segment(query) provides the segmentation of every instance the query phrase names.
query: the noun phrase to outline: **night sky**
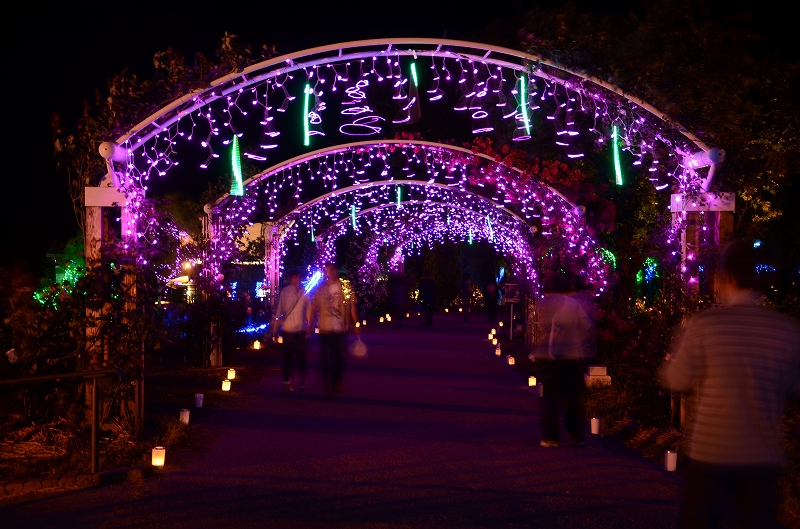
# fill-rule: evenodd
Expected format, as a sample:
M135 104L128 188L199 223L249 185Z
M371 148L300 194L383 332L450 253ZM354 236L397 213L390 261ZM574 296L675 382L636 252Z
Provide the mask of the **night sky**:
M0 267L16 267L40 276L47 264L45 253L56 251L78 231L64 175L56 174L49 127L51 112L59 112L65 125L76 122L85 100L93 100L95 88L105 88L106 80L126 67L145 77L152 76L152 55L171 46L189 57L198 50L211 56L225 31L238 35L240 43L275 44L279 53L287 53L314 46L358 39L394 37L439 37L483 41L515 48L518 26L512 18L537 3L506 0L425 2L280 2L268 1L217 2L213 8L202 2L118 3L61 2L51 6L36 2L21 2L4 12L2 57L3 93L3 205L0 217ZM776 50L789 43L789 17L775 17L770 12L755 12L752 18L755 26ZM590 8L623 14L641 9L642 3L629 1L609 3L577 2ZM728 12L733 4L719 2L719 9Z

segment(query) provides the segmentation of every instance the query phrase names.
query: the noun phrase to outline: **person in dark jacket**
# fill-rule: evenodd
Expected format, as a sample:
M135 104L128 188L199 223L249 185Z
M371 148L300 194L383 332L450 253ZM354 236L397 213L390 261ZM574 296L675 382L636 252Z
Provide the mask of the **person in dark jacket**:
M423 270L422 277L419 282L418 288L419 290L419 298L422 305L425 318L425 325L429 327L431 326L437 297L437 286L436 281L432 278L429 270Z

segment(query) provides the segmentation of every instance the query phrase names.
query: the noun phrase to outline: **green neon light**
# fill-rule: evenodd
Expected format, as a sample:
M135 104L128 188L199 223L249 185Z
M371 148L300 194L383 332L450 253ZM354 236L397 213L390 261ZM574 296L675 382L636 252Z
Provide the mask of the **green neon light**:
M522 107L523 120L526 130L526 134L530 136L531 133L530 128L530 123L527 108L526 83L526 77L523 75L520 80L521 107Z
M312 223L311 228L311 242L315 242L314 228Z
M352 204L351 209L351 220L352 226L355 230L356 226L356 206Z
M612 140L613 156L616 179L616 185L620 186L623 185L623 179L622 175L620 162L619 143L618 139L619 135L619 130L617 125L612 125Z
M493 230L492 226L491 221L488 215L486 217L487 225L489 230L490 238L493 243L494 241L495 243Z
M397 186L396 191L397 191L396 202L397 200L397 205L400 206L401 205L402 197L402 190L400 186Z
M304 91L304 113L303 117L304 133L304 146L309 146L310 144L309 114L309 98L311 90L310 85L307 84Z
M617 265L616 256L609 250L604 248L600 248L599 251L603 258L605 262L611 264L613 269L616 269Z
M231 186L230 194L234 196L243 196L243 182L241 164L238 140L238 138L234 133L232 144L232 153L231 158L233 178Z
M472 228L469 228L469 237L468 241L470 245L473 243L473 235Z
M416 88L418 86L418 82L416 69L415 64L413 61L411 64L411 71L413 83Z

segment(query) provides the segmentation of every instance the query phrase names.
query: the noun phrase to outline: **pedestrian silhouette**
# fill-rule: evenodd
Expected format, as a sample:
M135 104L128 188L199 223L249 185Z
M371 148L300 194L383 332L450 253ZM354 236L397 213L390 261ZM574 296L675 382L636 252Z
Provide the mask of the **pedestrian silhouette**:
M776 483L784 460L780 428L787 396L800 396L800 325L794 318L774 312L757 304L760 294L756 289L756 255L751 243L738 240L727 245L720 258L720 291L725 305L692 316L677 339L661 370L662 384L674 390L694 392L697 406L693 423L688 432L689 463L682 512L681 527L719 527L723 518L730 514L736 527L775 527Z
M436 282L431 276L430 271L426 269L422 273L422 277L419 282L418 288L419 292L419 298L421 302L424 314L425 321L425 325L429 327L432 325L432 319L434 314L437 295L437 286Z

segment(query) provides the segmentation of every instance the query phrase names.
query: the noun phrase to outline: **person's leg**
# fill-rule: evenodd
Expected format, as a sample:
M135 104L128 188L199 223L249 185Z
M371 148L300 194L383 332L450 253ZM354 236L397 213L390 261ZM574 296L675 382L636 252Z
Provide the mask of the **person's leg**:
M432 321L434 310L434 304L431 302L427 302L423 304L423 308L425 317L425 322L426 326L432 326Z
M297 355L298 371L300 387L304 389L306 386L307 374L306 339L305 333L302 332L298 334Z
M320 334L322 359L323 371L323 377L325 389L329 391L332 389L331 379L332 363L332 354L333 344L335 340L335 335L331 334Z
M292 348L293 347L287 333L284 338L281 351L282 357L282 379L285 386L290 384Z
M346 344L346 334L332 334L334 346L332 348L332 383L335 391L342 391L342 379L344 367Z
M720 498L725 487L725 477L719 466L706 464L695 461L691 461L687 470L687 479L683 497L683 501L679 525L680 529L698 529L703 528L712 529L720 526Z
M585 419L582 408L580 394L585 384L583 376L585 369L582 362L576 361L566 361L564 367L564 371L567 409L565 418L566 428L572 442L579 443L585 443Z
M776 489L780 471L779 467L767 466L745 467L731 471L731 500L734 517L734 527L741 528L757 527L762 528L772 528L778 526L775 518L777 503L777 496Z
M542 396L537 399L539 411L539 417L542 440L546 442L558 442L559 437L558 428L558 406L560 398L559 390L557 382L557 363L550 360L537 361L538 369L537 377L544 388Z

